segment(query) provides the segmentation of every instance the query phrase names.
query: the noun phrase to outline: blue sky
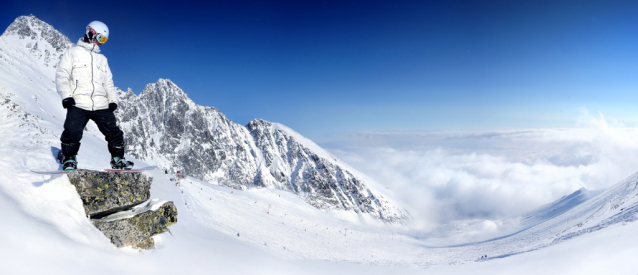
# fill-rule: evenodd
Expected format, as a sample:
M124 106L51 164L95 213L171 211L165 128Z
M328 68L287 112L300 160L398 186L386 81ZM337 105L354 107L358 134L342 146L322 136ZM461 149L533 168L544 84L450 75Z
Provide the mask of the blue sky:
M35 14L75 41L82 35L87 22L100 19L110 27L111 37L101 50L109 59L116 86L139 94L145 85L161 78L171 79L198 104L217 107L233 121L244 124L255 117L282 123L315 140L362 131L402 131L573 127L581 108L600 112L629 126L638 126L638 1L298 1L212 1L208 2L128 1L3 1L0 5L0 25L7 26L19 15Z

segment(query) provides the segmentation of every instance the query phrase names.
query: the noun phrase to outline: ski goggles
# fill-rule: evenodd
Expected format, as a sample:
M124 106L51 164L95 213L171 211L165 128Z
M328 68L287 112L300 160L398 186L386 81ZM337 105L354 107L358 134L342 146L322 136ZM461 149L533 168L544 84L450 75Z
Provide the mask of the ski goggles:
M101 34L96 32L93 28L87 26L88 31L95 37L95 40L101 44L105 43L108 39L107 37Z
M97 34L96 39L100 44L104 44L108 39L107 37L102 35L103 34Z

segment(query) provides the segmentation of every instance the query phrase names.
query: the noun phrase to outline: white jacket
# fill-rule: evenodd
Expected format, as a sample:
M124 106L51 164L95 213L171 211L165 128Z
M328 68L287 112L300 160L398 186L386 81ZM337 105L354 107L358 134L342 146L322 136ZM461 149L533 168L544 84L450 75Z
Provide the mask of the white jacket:
M97 110L108 109L109 103L117 103L117 96L112 78L112 74L105 57L100 52L99 46L94 44L84 43L81 38L76 45L68 49L62 56L56 71L56 86L58 91L61 95L62 99L73 97L76 103L76 107L86 110L93 111Z

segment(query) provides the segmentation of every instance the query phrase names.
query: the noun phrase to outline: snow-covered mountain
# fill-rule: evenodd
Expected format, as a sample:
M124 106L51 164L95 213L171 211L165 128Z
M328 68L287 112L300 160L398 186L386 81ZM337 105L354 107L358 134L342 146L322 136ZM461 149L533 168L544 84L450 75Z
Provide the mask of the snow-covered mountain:
M39 59L44 66L56 68L60 57L73 43L68 38L56 30L51 25L45 23L33 16L20 16L4 31L3 35L6 40L12 37L20 39L13 42L19 42L27 48L32 57Z
M227 274L424 274L585 274L590 273L635 274L636 237L638 213L638 173L597 194L580 190L532 213L529 217L536 224L512 234L474 243L457 243L454 235L441 238L431 238L398 225L378 227L367 223L353 223L335 218L334 212L360 213L396 224L404 212L379 193L381 188L297 133L282 125L254 119L245 126L233 123L216 109L195 104L174 84L165 79L150 85L138 96L129 91L122 93L121 124L130 135L131 157L139 156L134 160L167 167L173 165L202 179L190 177L177 186L163 170L149 171L154 180L150 195L175 201L181 219L171 230L172 234L157 237L158 250L150 253L117 249L86 219L80 198L66 176L48 176L31 173L30 169L49 170L58 168L55 159L65 113L54 84L55 58L73 43L34 16L19 17L0 38L0 221L0 264L3 274L76 274L89 272L93 274L202 274L212 270ZM78 158L82 166L91 169L102 169L109 163L106 143L94 124L88 124Z
M323 210L349 211L354 213L368 215L373 218L388 223L406 224L409 220L409 213L370 185L371 180L362 178L363 176L312 142L285 126L256 119L244 126L231 121L216 108L197 105L176 85L169 80L160 79L157 83L149 84L137 97L132 91L122 92L119 88L120 102L116 115L125 134L127 153L137 158L172 172L180 171L185 174L211 183L241 189L257 187L285 190L297 194L311 205ZM54 77L51 73L64 50L73 45L70 40L52 27L33 16L21 16L3 34L4 40L28 49L30 60L46 69L44 75ZM47 87L47 91L55 93L55 87Z
M216 108L197 105L176 85L169 80L161 79L156 83L147 85L138 97L131 90L121 93L120 110L115 113L124 132L129 154L173 173L178 171L201 180L238 189L258 187L284 190L297 194L311 205L323 210L342 210L365 214L388 223L406 224L409 219L408 213L367 184L372 180L365 180L354 170L309 140L283 125L258 119L252 120L245 126L234 123Z

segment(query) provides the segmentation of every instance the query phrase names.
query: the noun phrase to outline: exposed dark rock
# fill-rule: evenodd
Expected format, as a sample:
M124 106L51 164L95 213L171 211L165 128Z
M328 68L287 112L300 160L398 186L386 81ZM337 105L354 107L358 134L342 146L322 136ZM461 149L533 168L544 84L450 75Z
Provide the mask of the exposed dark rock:
M155 246L152 236L169 231L167 227L177 222L177 210L173 203L169 201L162 204L155 211L157 204L150 203L145 207L122 212L106 217L101 220L94 221L94 225L115 245L118 247L132 246L133 248L148 249L153 249Z
M80 169L68 174L70 181L75 187L82 200L86 214L94 218L99 218L119 211L126 210L147 201L150 197L150 190L152 179L143 173L137 172L108 172Z

